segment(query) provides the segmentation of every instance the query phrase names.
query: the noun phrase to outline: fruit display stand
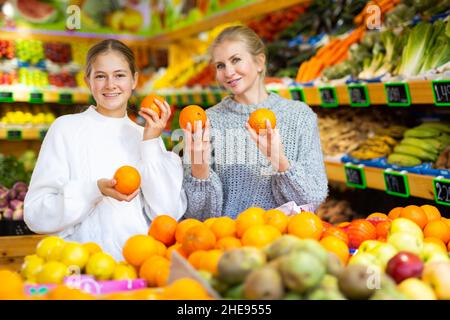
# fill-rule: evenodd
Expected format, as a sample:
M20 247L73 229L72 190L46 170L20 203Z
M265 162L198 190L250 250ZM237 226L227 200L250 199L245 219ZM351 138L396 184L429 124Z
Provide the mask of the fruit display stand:
M20 268L23 263L24 257L34 253L37 244L46 236L42 235L25 235L23 236L6 236L0 237L0 269L5 268L14 271L20 271Z
M435 177L411 173L405 173L408 183L409 195L425 199L434 200L435 198L435 192L433 186L433 181ZM365 188L375 189L385 191L389 191L384 175L385 170L371 167L361 167L365 175ZM345 169L345 164L327 161L325 163L328 179L333 182L350 183L349 178L346 174Z

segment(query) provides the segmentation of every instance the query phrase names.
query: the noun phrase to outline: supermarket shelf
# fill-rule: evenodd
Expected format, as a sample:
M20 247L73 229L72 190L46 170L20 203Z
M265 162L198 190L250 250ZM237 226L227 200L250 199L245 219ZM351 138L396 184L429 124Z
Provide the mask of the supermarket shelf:
M159 95L164 96L169 103L178 105L197 104L204 106L214 105L229 93L222 91L213 91L207 90L201 91L185 90L174 93L168 93L163 91L157 92ZM289 87L291 88L275 89L270 90L279 94L285 98L304 101L311 106L327 106L320 92L322 87ZM433 105L448 106L450 103L436 103L433 91L434 89L432 81L415 81L405 83L408 89L410 97L410 105ZM364 85L367 89L367 105L389 105L388 97L386 93L385 85L390 85L390 83L373 83ZM350 105L350 85L340 85L338 86L326 86L327 90L335 93L335 106ZM450 99L450 81L446 80L447 92L444 99ZM303 99L298 97L303 95Z
M41 103L54 103L67 104L88 103L90 100L90 94L87 92L82 92L76 91L69 89L51 90L47 89L22 89L9 88L4 86L0 88L0 102L18 102Z
M91 102L91 98L89 92L83 92L67 90L33 90L15 89L11 90L6 87L0 87L0 102L26 102L39 103L84 104ZM198 104L204 106L211 106L221 101L228 93L222 90L204 90L200 91L196 90L185 89L185 90L174 91L162 90L154 92L164 97L171 104L180 106L184 106L190 104ZM409 92L411 105L421 105L450 106L450 102L438 103L435 102L434 87L432 81L415 81L403 83L407 86ZM288 87L290 88L276 89L269 90L279 94L285 98L304 101L311 106L326 106L320 92L321 87ZM372 83L366 85L368 105L384 105L388 104L388 100L385 87L386 83ZM351 105L350 100L349 85L340 85L338 86L326 86L330 92L335 92L336 106L347 105ZM450 80L445 80L446 91L445 95L440 95L445 99L450 99ZM137 95L142 98L145 93L141 93Z
M433 180L435 177L431 176L409 173L407 173L409 184L410 195L416 197L427 199L434 200ZM367 184L367 188L381 190L385 191L386 189L383 172L385 171L382 169L370 167L364 167L364 170ZM331 181L336 182L347 183L346 176L344 169L344 163L338 163L325 161L325 165L328 178Z
M8 129L4 128L0 128L0 140L15 141L33 140L42 141L45 136L47 129L30 128L16 128L18 129L12 128Z
M278 10L290 7L294 5L303 3L307 4L311 0L259 0L232 10L215 14L208 17L196 23L173 31L167 32L148 38L149 44L157 47L166 46L175 41L197 34L201 32L210 30L215 27L221 24L239 21L244 21Z
M0 269L5 268L14 271L19 271L22 264L25 256L35 253L37 243L45 237L42 235L25 235L23 236L0 236Z

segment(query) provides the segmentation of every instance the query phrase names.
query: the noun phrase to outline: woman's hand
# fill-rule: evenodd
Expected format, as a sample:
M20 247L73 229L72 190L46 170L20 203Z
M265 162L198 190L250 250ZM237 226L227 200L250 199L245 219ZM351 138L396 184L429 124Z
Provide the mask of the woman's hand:
M126 195L121 193L114 188L117 182L115 179L99 179L97 182L98 187L101 192L104 196L108 196L115 199L119 201L125 201L129 202L135 198L138 194L140 190L140 188L139 187L136 191L129 195Z
M163 103L156 99L155 98L154 103L161 109L161 117L154 111L148 108L143 108L139 111L139 115L143 117L146 121L144 132L143 141L152 139L157 138L161 135L166 126L171 114L171 110L170 107L166 101Z
M195 129L193 135L192 132L191 123L187 123L187 127L184 131L185 147L186 152L188 152L190 159L192 172L192 176L198 179L207 179L209 176L209 163L211 146L210 143L210 126L209 119L207 119L204 131L202 128L202 122L199 120L195 122Z
M268 129L264 130L260 130L260 135L246 122L245 127L250 134L251 139L256 143L258 148L262 154L267 157L274 169L279 172L283 172L289 169L290 165L288 160L284 152L284 148L281 141L279 130L275 128L273 129L269 120L266 120L266 126Z

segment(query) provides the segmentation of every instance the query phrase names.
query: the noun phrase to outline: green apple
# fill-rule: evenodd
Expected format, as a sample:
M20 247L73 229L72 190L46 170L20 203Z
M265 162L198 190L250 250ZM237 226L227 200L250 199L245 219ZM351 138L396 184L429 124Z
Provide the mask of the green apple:
M413 235L406 233L395 233L388 236L387 242L395 247L399 251L405 251L413 253L419 255L423 248L423 238L419 238Z
M380 263L376 257L372 254L367 252L358 252L349 259L348 265L352 265L355 264L368 266L373 267L378 269L382 269L382 267Z
M450 262L450 259L447 252L443 250L440 246L434 243L424 243L422 251L420 254L420 258L425 262L423 263L428 263L441 261L446 262Z
M400 283L397 287L398 290L404 294L410 299L417 300L437 300L436 296L432 288L428 284L421 280L416 278L408 278Z
M381 242L376 240L367 240L363 242L362 242L358 249L358 253L367 252L369 252L379 245L381 244Z
M369 252L370 253L374 255L380 263L384 271L386 268L387 264L390 259L398 253L398 250L392 244L388 243L382 243Z
M422 280L428 284L433 288L438 299L446 300L450 300L450 262L433 262L425 265L422 275Z
M421 229L417 224L410 220L405 218L398 218L394 220L393 220L390 228L388 236L399 233L405 233L413 235L418 238L422 239L423 241L423 233Z

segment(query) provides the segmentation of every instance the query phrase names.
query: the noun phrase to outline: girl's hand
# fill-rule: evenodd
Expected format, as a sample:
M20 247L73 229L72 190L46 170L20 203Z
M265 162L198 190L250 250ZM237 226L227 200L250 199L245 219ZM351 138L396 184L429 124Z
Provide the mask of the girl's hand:
M119 192L114 188L117 182L115 179L99 179L97 182L98 187L101 192L104 196L108 196L115 199L119 201L125 201L129 202L135 198L139 193L140 189L138 188L136 191L129 195L126 195Z
M288 160L284 152L284 148L282 144L278 129L271 127L269 120L266 120L266 126L268 129L264 130L260 130L260 135L246 122L245 127L250 134L251 139L256 143L258 148L262 154L267 157L274 169L279 172L283 172L289 169L290 165Z
M152 110L147 108L143 108L139 111L139 115L143 117L147 121L144 129L143 141L152 139L157 138L161 135L166 126L171 114L171 110L170 107L166 101L163 103L156 99L155 98L154 103L161 109L161 117L159 117L157 113Z
M184 131L185 147L190 157L190 160L192 172L192 176L198 179L207 179L209 176L209 162L211 146L210 143L210 126L209 119L207 119L204 131L202 128L202 124L200 120L195 122L195 130L193 135L192 132L191 123L187 123L187 127Z

